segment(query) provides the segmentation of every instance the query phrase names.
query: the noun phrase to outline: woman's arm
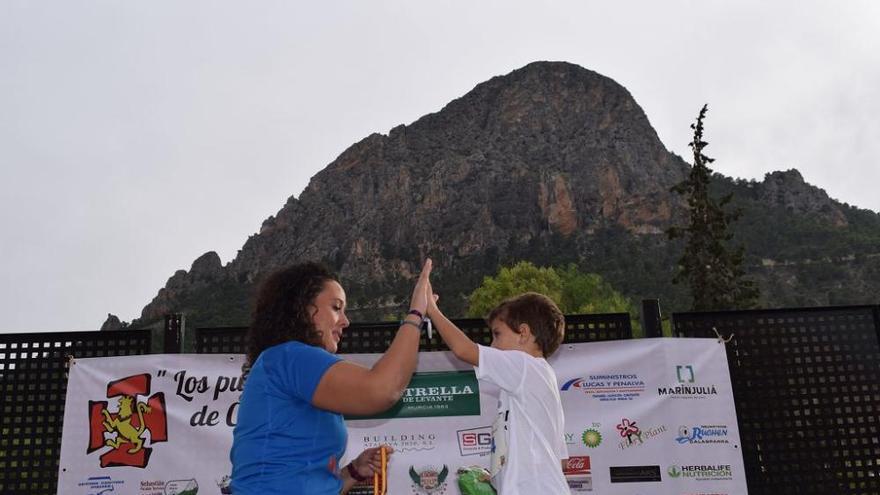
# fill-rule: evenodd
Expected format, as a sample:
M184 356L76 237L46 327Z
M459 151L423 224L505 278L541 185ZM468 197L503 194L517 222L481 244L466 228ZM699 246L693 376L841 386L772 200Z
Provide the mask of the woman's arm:
M323 409L345 414L374 414L388 409L399 400L417 365L421 319L414 315L407 315L390 346L381 358L369 369L353 363L341 361L330 367L321 378L312 399L313 405ZM429 258L425 263L412 295L410 307L423 314L427 312L427 289L432 263Z

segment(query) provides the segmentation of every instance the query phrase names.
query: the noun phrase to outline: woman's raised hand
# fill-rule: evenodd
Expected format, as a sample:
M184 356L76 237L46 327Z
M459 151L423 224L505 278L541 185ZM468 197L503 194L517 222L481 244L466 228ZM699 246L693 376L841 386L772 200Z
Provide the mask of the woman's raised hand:
M428 300L431 295L429 293L430 279L429 279L432 268L432 261L429 257L424 263L418 280L412 294L410 308L419 311L422 315L426 314L428 306Z

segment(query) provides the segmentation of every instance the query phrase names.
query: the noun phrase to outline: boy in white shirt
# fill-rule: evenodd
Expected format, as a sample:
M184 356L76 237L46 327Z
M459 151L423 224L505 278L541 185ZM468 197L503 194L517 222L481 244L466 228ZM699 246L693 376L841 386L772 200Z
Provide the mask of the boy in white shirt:
M565 327L563 315L554 302L542 294L527 293L504 301L492 311L486 319L493 335L491 348L476 344L442 314L436 304L437 296L429 297L427 313L443 339L455 356L474 366L477 378L491 382L501 389L498 413L493 426L493 442L491 466L492 483L500 495L557 495L570 493L562 468L562 461L568 457L564 439L564 417L555 373L545 359L555 352L563 340Z

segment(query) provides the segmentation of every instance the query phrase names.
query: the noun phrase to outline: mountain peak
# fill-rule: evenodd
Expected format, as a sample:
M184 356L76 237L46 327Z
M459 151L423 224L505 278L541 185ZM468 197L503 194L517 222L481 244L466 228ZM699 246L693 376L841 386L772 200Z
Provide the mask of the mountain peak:
M149 323L172 311L187 311L195 325L245 324L250 293L263 276L280 267L304 261L322 261L337 271L345 284L353 319L372 319L399 311L397 298L406 296L422 260L430 254L437 266L435 284L452 314L462 314L466 295L501 264L521 260L547 264L574 263L602 275L628 295L682 297L683 289L670 286L671 272L679 255L663 234L668 227L684 223L685 203L669 189L687 176L690 166L665 149L644 113L626 89L608 77L567 62L536 62L479 84L438 111L392 129L387 135L371 134L348 148L313 178L298 199L293 197L246 242L234 260L224 267L215 253L205 253L188 272L178 271L142 313L141 323ZM774 172L748 194L763 208L781 206L782 216L816 212L831 217L833 225L846 225L846 217L825 192L806 184L797 171Z

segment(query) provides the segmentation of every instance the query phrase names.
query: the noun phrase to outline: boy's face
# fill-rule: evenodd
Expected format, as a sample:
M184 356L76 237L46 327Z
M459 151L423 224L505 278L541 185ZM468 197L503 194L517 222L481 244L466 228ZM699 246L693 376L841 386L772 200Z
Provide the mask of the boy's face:
M492 342L491 347L501 350L521 350L522 344L522 335L515 332L505 323L497 318L489 323L492 334Z

